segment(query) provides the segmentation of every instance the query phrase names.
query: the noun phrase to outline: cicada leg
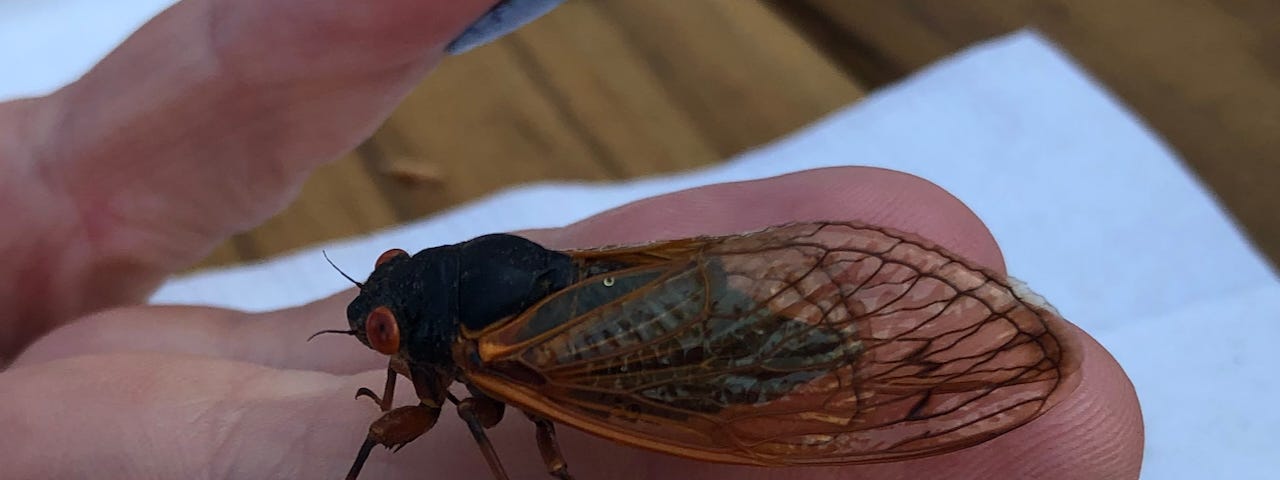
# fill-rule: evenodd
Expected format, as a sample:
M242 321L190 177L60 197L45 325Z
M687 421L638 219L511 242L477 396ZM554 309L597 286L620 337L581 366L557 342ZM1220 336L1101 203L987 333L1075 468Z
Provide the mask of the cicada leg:
M536 439L542 457L550 475L561 480L572 480L572 476L568 473L567 464L561 452L557 441L553 423L548 420L528 414L529 418L536 425Z
M357 455L347 475L347 480L355 480L375 445L383 445L395 452L433 427L441 410L439 396L438 378L428 373L410 370L403 362L399 363L393 358L389 364L383 394L380 398L368 388L360 388L355 397L368 396L376 402L384 414L370 425L368 434ZM407 375L412 380L420 401L418 405L390 408L393 399L397 373Z
M375 445L383 445L396 451L426 432L435 424L440 412L440 408L421 403L417 405L399 407L388 411L370 425L368 435L359 452L346 478L350 480L355 480L372 449Z
M369 397L379 405L381 411L385 412L389 410L393 399L397 371L393 367L389 365L387 371L387 375L382 396L380 397L367 387L363 387L359 388L355 396L357 398L364 396Z
M450 399L457 403L458 413L467 424L489 464L495 478L499 480L504 480L508 478L494 449L484 430L493 427L502 419L505 408L505 404L484 394L473 388L468 388L474 396L458 401L450 395ZM534 422L537 431L536 436L540 452L549 473L560 480L572 480L556 440L554 426L550 421L528 414L529 419Z
M457 402L457 410L459 415L468 426L491 469L493 475L496 480L508 480L508 477L493 447L484 430L497 424L503 416L505 405L497 400L484 396L473 396Z

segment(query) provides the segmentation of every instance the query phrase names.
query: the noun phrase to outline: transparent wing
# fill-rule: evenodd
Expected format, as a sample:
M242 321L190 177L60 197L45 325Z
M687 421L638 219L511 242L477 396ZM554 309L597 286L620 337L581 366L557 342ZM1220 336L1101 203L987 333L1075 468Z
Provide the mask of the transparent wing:
M1037 297L1021 293L1004 276L969 265L954 255L914 236L854 223L804 223L736 236L683 240L638 247L578 252L584 271L598 273L542 302L517 318L482 333L474 341L478 359L467 376L477 386L513 404L543 416L624 443L698 459L763 465L863 463L935 455L980 443L1034 419L1058 402L1078 381L1079 352L1063 320Z

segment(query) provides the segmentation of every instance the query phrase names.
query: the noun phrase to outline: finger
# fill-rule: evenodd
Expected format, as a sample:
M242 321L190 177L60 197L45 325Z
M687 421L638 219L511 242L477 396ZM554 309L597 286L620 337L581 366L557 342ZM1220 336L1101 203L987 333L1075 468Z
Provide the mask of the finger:
M917 478L923 471L950 478L1135 478L1141 461L1142 432L1140 415L1132 386L1112 357L1086 336L1081 343L1086 345L1082 384L1070 398L1037 421L980 446L952 454L901 463L853 467L774 470L719 466L678 460L625 448L566 429L561 429L566 455L575 472L646 472L636 478L665 477L677 472L704 476L732 474L755 478L884 478ZM642 229L643 225L630 221L624 211L637 207L636 215L644 215L645 209L669 200L675 206L703 204L704 196L738 199L743 195L727 194L717 186L652 199L635 206L628 206L565 229L581 228L584 236L597 229L607 235L609 229L595 222L615 221L622 228ZM510 421L494 435L500 451L513 451L517 462L538 456L531 449L531 430ZM848 176L848 182L834 181L835 185L856 185L857 169L800 173L777 179L728 186L729 190L759 188L763 185L785 185L798 191L819 192L806 183L788 185L787 180L812 175L827 177ZM583 245L610 239L601 237L580 240L572 235L559 236L558 231L545 231L534 234L545 241L563 242L567 245ZM772 223L770 203L747 203L745 211L758 213ZM945 245L972 258L982 257L981 240L972 243L980 248ZM781 200L799 205L777 209L799 215L813 211L783 194ZM645 230L656 238L688 235L678 227L672 230ZM964 225L969 212L952 210L944 219ZM880 221L905 231L923 231L889 217ZM711 215L706 223L694 223L691 229L712 228L723 215ZM892 178L880 178L873 184L912 188L892 183ZM933 214L925 205L916 213L904 217ZM714 212L717 208L705 207L689 211ZM946 229L923 235L947 236ZM339 302L317 308L339 309ZM985 252L986 258L998 258L998 252ZM315 316L301 315L296 319L304 321ZM755 193L778 193L765 188ZM947 209L945 200L934 207ZM899 211L912 212L912 204ZM372 358L370 367L381 367ZM814 217L840 219L835 215ZM592 455L573 455L585 451ZM920 197L931 198L926 191ZM441 461L458 462L452 458Z
M377 373L347 377L314 372L275 370L255 365L203 357L147 353L76 357L6 371L0 375L0 383L8 387L0 413L0 461L8 478L342 478L378 411L371 401L352 398L358 387L382 384ZM409 446L398 457L406 460L421 455L439 460L480 455L457 440L467 435L460 421L445 421L433 434ZM390 465L385 451L379 449L363 478L420 478L423 471L446 472L466 462L438 462L426 471L427 462ZM443 478L480 478L462 474L435 474ZM401 392L413 392L410 386L401 385Z
M918 234L979 263L1003 271L1003 261L996 243L980 220L964 204L934 184L901 172L865 167L844 167L805 171L767 179L694 188L625 205L563 228L525 234L553 249L627 243L706 234L739 232L799 220L857 220ZM340 374L382 368L384 360L348 337L322 335L309 344L301 340L318 330L346 328L345 305L355 295L351 291L312 304L259 316L203 308L132 308L105 312L52 333L28 350L20 361L29 362L92 352L100 353L134 349L214 355L283 368L318 369Z
M204 357L147 353L76 357L0 372L0 383L9 386L0 419L0 461L14 478L192 478L338 478L348 467L369 423L378 415L372 403L350 396L356 388L381 384L380 372L343 377L317 372L272 369L256 365ZM1125 381L1108 355L1091 341L1079 393L1039 420L985 444L948 455L890 464L831 468L774 469L717 465L639 451L565 428L559 429L562 447L572 471L581 478L745 478L749 479L854 478L865 480L944 478L959 480L993 478L1136 479L1141 447L1140 423L1132 392L1113 387ZM423 471L444 478L486 478L488 469L461 421L446 410L434 429L395 455L378 448L370 457L363 478L420 478ZM512 478L542 478L542 468L529 424L515 414L489 433ZM413 391L401 381L399 392Z
M382 385L381 371L343 377L317 372L271 369L257 365L205 357L148 353L79 356L0 372L0 384L12 386L0 411L0 459L8 478L338 478L348 470L371 422L380 415L373 402L352 397L357 388ZM449 407L433 429L395 454L376 448L360 476L367 479L422 478L424 471L437 478L488 478L489 469L463 423ZM545 474L535 445L533 428L519 415L490 432L513 478L542 478ZM623 464L611 464L602 476L584 469L585 478L632 478ZM397 406L416 401L402 392ZM412 392L412 386L401 380L398 391Z
M13 366L24 366L77 356L126 352L156 352L210 356L280 368L316 370L339 374L350 374L385 367L386 358L347 336L323 335L307 341L312 334L323 329L345 328L345 307L355 295L354 291L345 291L304 306L277 311L255 314L226 309L194 306L151 306L123 307L94 314L58 329L35 342L13 361Z
M9 218L32 219L23 231L21 248L12 258L21 263L0 273L0 283L22 286L20 300L1 306L23 320L7 338L14 349L61 321L111 305L140 301L167 275L200 259L223 238L259 223L285 206L312 168L347 151L369 135L399 101L443 55L444 45L493 4L494 0L262 1L250 0L185 0L166 10L133 35L81 79L48 97L0 106L0 125L25 125L2 152L6 175L0 186L16 188L24 201L2 207Z

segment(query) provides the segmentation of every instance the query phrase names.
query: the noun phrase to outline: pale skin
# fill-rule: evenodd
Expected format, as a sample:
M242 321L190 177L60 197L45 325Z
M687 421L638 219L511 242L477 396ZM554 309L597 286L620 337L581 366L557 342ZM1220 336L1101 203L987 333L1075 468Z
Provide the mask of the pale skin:
M10 364L0 374L0 466L13 478L342 478L377 411L370 401L351 398L358 387L381 387L387 359L346 336L323 336L305 343L310 332L346 326L344 311L353 291L288 310L259 314L196 307L142 305L149 293L168 276L196 262L229 235L253 227L286 205L312 169L357 145L441 58L444 45L490 5L485 1L384 0L376 2L315 1L185 0L143 28L84 78L50 96L0 104L0 284L0 359ZM957 453L892 464L800 469L761 469L696 462L627 448L563 427L557 431L571 471L578 478L838 478L869 480L920 478L1136 479L1142 455L1142 422L1134 389L1110 355L1082 332L1085 351L1083 384L1068 400L1041 418L996 440ZM1003 271L1001 252L986 228L961 202L927 181L897 172L851 167L805 172L759 181L711 186L633 203L564 228L525 233L550 247L567 248L742 231L795 220L860 220L920 234L982 265ZM435 428L396 454L376 449L360 478L484 478L489 470L462 422L447 408ZM510 413L490 435L513 479L544 476L531 423ZM413 392L403 380L396 391Z

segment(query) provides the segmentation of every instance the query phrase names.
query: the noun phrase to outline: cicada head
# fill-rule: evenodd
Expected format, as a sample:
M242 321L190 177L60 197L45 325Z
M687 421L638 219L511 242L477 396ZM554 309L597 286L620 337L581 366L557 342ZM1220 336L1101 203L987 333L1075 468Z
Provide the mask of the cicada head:
M446 362L449 357L449 346L457 331L456 313L458 264L456 246L448 246L424 250L414 255L399 249L388 250L377 259L374 270L366 282L361 284L358 296L348 305L347 315L352 334L371 349L390 356L402 356L408 360L430 363Z

